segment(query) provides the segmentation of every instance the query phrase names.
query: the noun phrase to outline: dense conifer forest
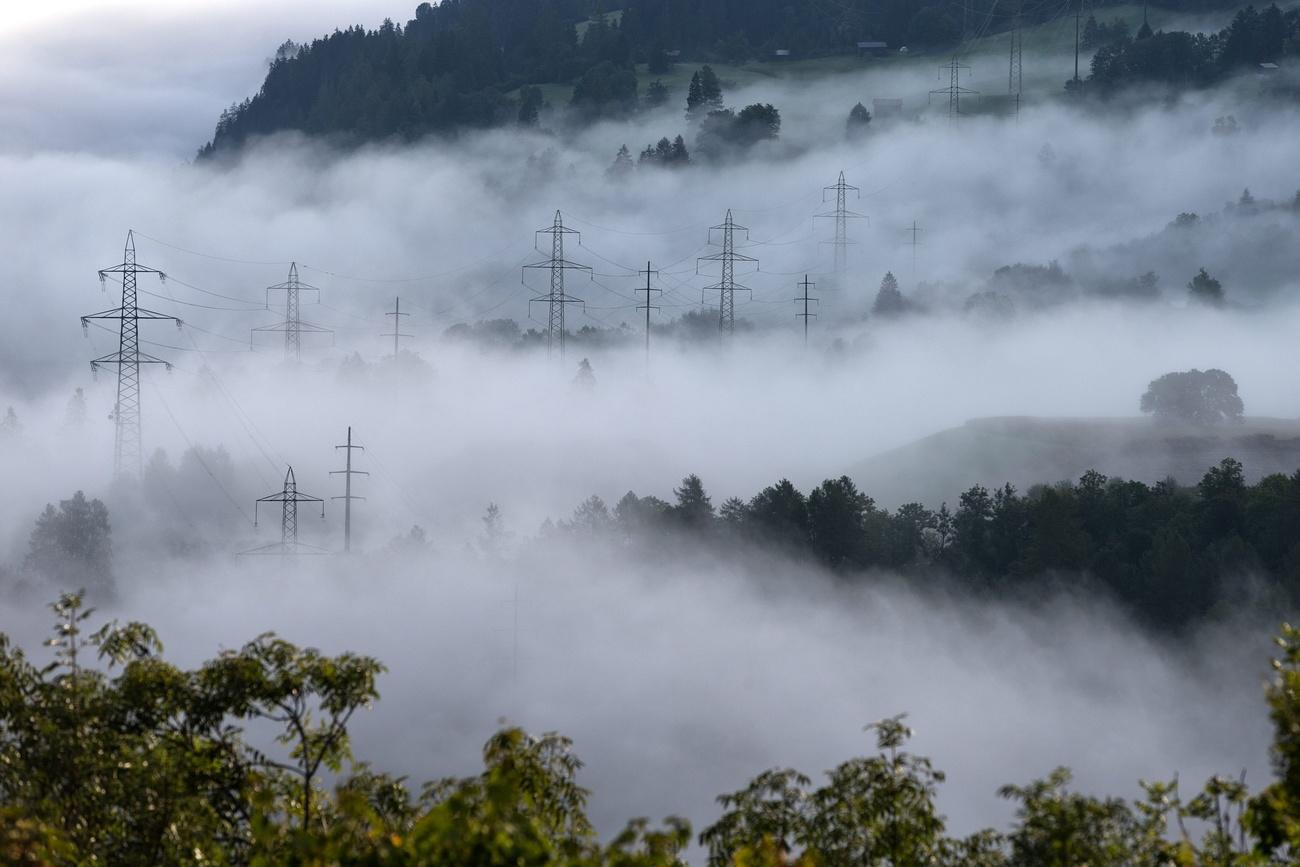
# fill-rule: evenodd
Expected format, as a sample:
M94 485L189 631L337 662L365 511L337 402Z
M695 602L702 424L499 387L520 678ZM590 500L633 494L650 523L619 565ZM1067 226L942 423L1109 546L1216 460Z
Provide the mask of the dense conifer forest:
M251 138L291 130L348 143L393 139L409 140L432 133L513 123L534 125L545 102L537 85L552 83L572 86L569 102L560 106L574 122L621 116L684 94L669 94L658 79L681 63L773 61L778 50L799 58L855 53L861 41L944 53L970 38L1006 30L1012 17L993 0L942 0L919 6L911 0L794 3L660 0L631 0L616 11L584 0L446 0L438 4L423 3L404 25L387 20L374 30L352 25L306 44L283 43L259 92L223 112L211 141L199 151L205 157L233 151ZM1280 11L1276 5L1241 11L1229 27L1214 35L1141 30L1134 35L1104 19L1104 5L1092 12L1084 44L1097 52L1084 88L1103 95L1132 84L1150 82L1182 87L1210 85L1239 70L1300 52L1300 10ZM1062 4L1029 4L1023 14L1028 26L1071 12ZM1223 8L1227 3L1201 3L1198 8Z

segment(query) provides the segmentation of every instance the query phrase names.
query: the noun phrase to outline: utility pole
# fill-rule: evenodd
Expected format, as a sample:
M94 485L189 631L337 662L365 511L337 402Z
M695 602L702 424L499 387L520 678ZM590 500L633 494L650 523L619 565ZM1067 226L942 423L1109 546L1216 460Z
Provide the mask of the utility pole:
M399 355L399 340L403 337L413 337L413 335L400 332L400 317L409 316L409 313L404 313L400 311L400 296L395 299L395 307L394 311L385 313L386 316L394 316L393 332L390 334L384 334L380 336L389 336L393 337L394 345L394 359Z
M644 289L638 288L636 292L646 292L645 305L639 305L636 309L645 309L645 352L647 369L649 368L651 323L651 311L661 309L657 306L652 306L650 302L651 292L658 292L662 295L662 290L651 288L651 275L658 274L658 270L652 270L652 263L648 260L646 270L637 272L646 276L646 284Z
M139 308L137 304L138 274L155 274L165 283L165 275L162 271L137 264L133 231L129 230L126 240L123 263L97 271L103 287L108 274L120 275L122 284L121 307L81 317L83 332L87 334L90 320L119 320L119 351L91 360L92 375L101 367L116 366L118 372L116 402L112 417L115 423L114 473L117 478L142 473L142 440L140 394L140 364L163 364L170 370L170 363L139 351L138 327L140 319L174 321L178 329L183 325L179 318Z
M324 518L324 501L320 498L298 492L293 469L290 465L287 471L282 490L255 501L255 516L254 527L258 525L258 507L263 504L272 504L277 503L281 505L281 528L282 534L280 542L257 547L240 553L244 555L277 555L322 554L329 553L321 549L298 542L297 521L297 507L299 503L321 503L321 518Z
M848 220L864 218L864 215L848 210L846 206L848 191L854 192L856 198L860 198L860 188L846 183L844 172L841 171L836 184L823 188L823 202L827 201L829 194L833 191L835 195L836 206L834 212L814 215L814 220L821 218L835 219L835 238L830 242L834 247L834 272L838 275L845 273L847 265L847 247L852 243L848 239L847 230Z
M344 552L351 552L351 504L354 499L362 500L366 498L352 495L352 475L369 475L369 472L353 470L352 465L352 450L360 450L364 451L364 447L352 443L352 429L349 425L347 432L347 444L335 446L336 449L346 449L345 469L338 471L331 471L331 475L341 474L345 476L345 495L331 498L336 500L341 499L345 501L344 512Z
M799 285L803 290L802 296L795 299L797 303L802 301L803 311L794 315L803 319L804 343L805 350L807 348L809 337L809 319L818 315L810 312L809 307L810 302L819 302L819 299L809 297L809 290L817 285L809 282L808 276L806 273L804 279Z
M563 227L561 212L557 210L551 227L539 230L534 235L551 234L551 255L549 259L524 266L524 270L535 269L545 269L550 271L550 289L546 295L530 299L529 307L536 302L545 301L548 305L548 321L547 340L548 356L552 356L557 346L562 361L565 354L566 329L565 324L565 305L576 303L586 303L581 299L568 295L565 288L565 270L584 270L591 276L592 268L565 259L563 238L567 235L579 235L577 231Z
M1075 0L1076 8L1076 22L1074 68L1074 77L1073 79L1076 84L1080 81L1080 57L1081 35L1081 15L1083 4L1083 0Z
M1023 43L1022 22L1023 0L1017 4L1017 10L1012 20L1010 50L1008 93L1015 102L1016 116L1019 117L1023 87Z
M735 223L733 219L732 211L728 210L723 224L711 227L709 231L709 243L713 245L713 232L722 231L722 252L697 259L697 273L699 273L699 262L716 261L723 263L720 283L706 287L705 291L720 291L719 317L720 333L726 336L734 334L735 326L735 307L734 296L736 291L751 291L746 287L735 282L735 262L759 262L756 258L737 253L735 246L735 234L737 230L745 232L748 239L748 229Z
M918 225L917 221L914 220L911 227L907 230L911 236L910 245L912 249L912 281L915 286L917 273L917 248L919 245L918 235L923 231Z
M947 118L951 121L961 116L961 96L966 95L977 95L978 91L960 87L960 80L961 70L970 70L970 66L963 65L955 55L952 60L939 69L940 77L945 70L949 73L949 86L930 91L930 95L947 94L949 104Z
M316 287L300 282L296 262L290 264L287 281L266 288L266 309L270 309L270 297L273 292L284 291L286 297L284 321L273 325L251 329L253 333L264 332L284 333L285 360L301 361L301 337L304 332L309 333L333 334L331 330L303 321L300 315L300 296L303 291L316 292L318 298L320 290Z

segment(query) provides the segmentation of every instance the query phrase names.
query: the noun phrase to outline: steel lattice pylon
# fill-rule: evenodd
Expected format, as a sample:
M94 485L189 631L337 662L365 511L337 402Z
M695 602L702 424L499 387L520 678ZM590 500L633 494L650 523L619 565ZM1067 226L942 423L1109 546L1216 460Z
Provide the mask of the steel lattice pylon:
M697 259L697 274L700 262L713 261L721 262L722 268L721 279L719 283L706 287L704 291L719 291L719 319L720 333L727 336L735 333L735 302L734 298L736 291L752 291L735 280L735 262L759 262L754 258L736 252L735 231L749 232L748 228L734 223L732 211L728 210L723 224L711 227L709 231L709 243L713 244L713 232L722 231L722 252Z
M142 469L143 453L140 395L140 364L164 364L170 370L170 363L139 351L139 319L175 321L178 330L183 323L179 318L139 308L137 304L138 274L156 274L160 280L166 280L163 271L137 264L133 231L128 231L122 264L98 271L101 284L105 283L108 274L119 275L122 282L122 302L120 307L81 317L83 332L87 333L91 320L119 320L119 351L91 360L92 373L105 366L116 366L118 373L116 400L112 418L115 422L114 476L139 475Z
M321 503L321 517L324 518L324 501L320 498L298 492L293 467L289 465L284 481L284 485L282 490L255 501L255 512L254 525L257 525L259 505L277 503L281 505L281 528L282 534L280 542L260 546L240 553L244 555L271 555L324 554L329 552L298 542L297 507L299 503Z
M547 339L548 355L552 355L557 347L562 360L565 354L566 327L565 318L566 305L586 302L567 294L565 286L565 271L570 270L582 270L591 275L592 268L565 259L564 246L564 236L572 235L580 236L577 231L563 227L561 212L557 210L551 227L539 230L534 235L551 234L551 254L549 259L523 266L525 270L550 270L550 288L547 294L530 299L529 306L537 302L546 302L548 306Z
M940 76L945 70L949 72L950 83L948 87L931 90L929 95L947 94L949 103L948 110L949 121L954 120L962 115L961 106L961 96L966 95L978 95L978 91L960 87L960 78L962 70L970 70L969 66L962 64L956 56L951 61L940 68Z
M300 294L305 291L320 293L318 288L301 282L295 261L290 266L287 281L266 287L266 308L270 310L270 296L272 292L284 291L286 296L284 321L273 325L251 329L253 333L266 332L284 333L285 360L301 361L302 333L333 334L332 330L302 321L300 312L301 302Z
M853 242L849 241L847 228L849 219L864 219L865 216L847 209L847 193L852 192L860 199L860 191L858 187L850 185L846 182L844 173L842 170L835 184L825 187L823 191L823 202L827 201L830 193L834 192L836 205L833 212L814 215L814 219L833 219L835 223L835 235L833 240L829 242L834 248L834 274L843 274L847 268L847 249Z

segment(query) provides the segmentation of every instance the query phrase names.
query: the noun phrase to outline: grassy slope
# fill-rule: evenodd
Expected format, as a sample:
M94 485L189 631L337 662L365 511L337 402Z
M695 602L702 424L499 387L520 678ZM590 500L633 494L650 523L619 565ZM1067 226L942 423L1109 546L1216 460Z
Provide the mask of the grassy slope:
M850 55L776 61L753 61L739 65L712 63L726 91L771 79L807 81L825 76L877 70L918 70L932 75L931 69L951 58L952 51L915 49L905 56L895 53L879 58L861 58ZM1062 55L1072 53L1074 42L1074 18L1068 17L1025 29L1022 37L1026 59L1024 74L1026 99L1058 97L1073 68L1034 69L1029 55ZM1004 32L972 40L962 46L962 61L974 68L979 85L986 85L988 94L1004 92L1006 79L1008 38ZM1221 28L1229 22L1235 10L1192 18L1170 10L1152 8L1149 16L1154 29L1197 28ZM676 64L668 74L652 76L644 63L636 68L642 94L656 77L670 89L672 101L683 103L691 76L698 69L699 63ZM1141 2L1103 8L1097 15L1102 22L1123 17L1135 33L1143 18ZM572 97L572 83L549 82L539 85L547 101L556 108L566 106ZM1081 74L1086 76L1090 53L1081 57ZM1300 0L1291 0L1278 4L1284 7L1300 5ZM1242 0L1240 8L1251 5L1250 0ZM622 15L615 11L606 17Z
M1273 473L1294 473L1300 466L1300 420L1255 418L1240 424L1208 429L1157 424L1147 418L1094 419L980 418L862 461L850 469L848 474L883 505L894 507L911 499L936 507L944 500L954 507L959 493L978 483L990 488L1009 482L1022 492L1034 484L1076 479L1092 468L1109 476L1136 479L1150 483L1170 476L1187 485L1197 482L1208 468L1228 456L1241 460L1250 479Z

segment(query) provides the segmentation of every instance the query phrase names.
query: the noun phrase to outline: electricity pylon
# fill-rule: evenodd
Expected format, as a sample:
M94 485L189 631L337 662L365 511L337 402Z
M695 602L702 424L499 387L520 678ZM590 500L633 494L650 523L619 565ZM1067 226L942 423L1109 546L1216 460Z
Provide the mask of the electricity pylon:
M713 232L722 231L722 249L719 253L697 259L697 273L699 273L699 262L717 261L722 263L722 272L720 282L707 287L704 291L720 291L719 316L720 333L724 335L734 335L735 325L735 305L734 296L736 291L752 291L748 288L735 282L735 262L759 262L756 258L741 254L736 252L734 235L737 230L745 232L748 239L748 228L734 223L732 211L728 210L723 224L711 227L709 231L709 243L713 245Z
M645 303L637 307L638 310L645 310L645 352L647 369L649 367L650 351L651 311L661 308L650 304L651 292L658 292L662 295L662 290L652 288L651 281L651 276L659 273L652 269L652 263L648 260L646 270L638 272L646 277L646 284L644 289L640 288L636 289L637 293L646 292Z
M297 507L299 503L321 503L321 518L324 518L324 501L320 498L298 492L293 470L291 466L287 470L282 490L255 501L255 517L254 526L257 526L258 508L261 504L281 503L281 527L282 535L279 543L271 543L241 552L242 555L287 555L310 554L316 555L329 553L325 550L298 542L297 519Z
M819 299L810 297L809 290L817 285L809 281L807 273L805 275L804 280L798 284L803 290L803 294L794 301L802 303L803 311L794 315L803 319L804 343L805 349L807 348L809 336L809 319L818 315L809 311L809 304L813 302L819 303Z
M585 304L582 299L568 295L565 288L565 271L570 270L585 270L591 276L592 268L565 259L563 238L567 235L580 235L576 230L568 229L563 226L561 212L557 209L552 226L535 232L535 237L542 234L552 235L551 254L549 259L523 266L525 270L536 269L546 269L550 271L550 288L547 294L529 300L530 312L532 303L545 301L548 305L547 349L550 357L558 347L560 358L564 359L566 338L565 311L567 304Z
M351 504L354 499L361 500L366 499L352 494L352 475L369 475L369 472L353 470L352 465L352 450L360 450L364 451L364 447L352 444L352 429L349 425L347 432L347 439L346 444L335 446L336 449L346 449L345 469L337 471L331 471L331 475L341 474L345 476L345 495L332 497L336 500L340 499L344 500L344 552L351 552Z
M386 337L392 336L393 340L395 359L399 354L400 345L399 340L403 337L413 337L413 335L401 332L400 327L401 317L411 315L408 313L404 313L400 311L400 297L395 298L395 310L384 314L390 316L394 317L393 332L380 335Z
M305 291L316 292L319 298L319 288L300 282L295 261L290 266L287 281L266 288L266 309L270 310L270 297L272 292L284 291L286 295L285 318L281 323L252 329L252 333L265 332L284 333L286 360L301 361L301 337L302 333L334 333L329 329L302 321L300 314L300 294Z
M843 274L847 266L847 247L854 242L848 240L847 224L850 219L864 219L865 215L847 210L847 193L852 190L856 198L860 198L860 188L846 183L844 172L841 170L837 183L823 189L823 202L827 201L829 193L834 192L836 204L834 212L814 215L814 220L821 218L835 219L835 238L830 242L834 247L834 271L837 275Z
M81 317L82 331L86 334L91 320L116 320L120 321L119 348L117 352L102 356L91 361L92 375L101 367L116 366L118 374L116 402L112 417L115 423L114 474L119 478L128 475L139 475L142 470L142 440L140 394L140 364L163 364L170 370L171 363L139 351L138 325L140 319L175 321L178 330L183 323L179 318L139 308L137 304L137 278L139 274L155 274L165 283L165 272L137 264L133 231L128 231L122 263L98 272L100 283L104 285L108 274L120 275L122 286L121 307Z
M913 284L915 284L917 275L917 248L921 245L919 241L919 234L925 230L919 227L918 223L915 219L910 228L905 230L911 235L910 245L912 249L912 278Z
M966 95L978 95L978 91L965 88L960 86L960 76L962 70L969 70L970 66L963 65L955 55L952 60L939 69L940 77L946 69L949 73L950 86L930 91L930 95L947 94L949 103L948 116L950 121L961 116L961 96Z

